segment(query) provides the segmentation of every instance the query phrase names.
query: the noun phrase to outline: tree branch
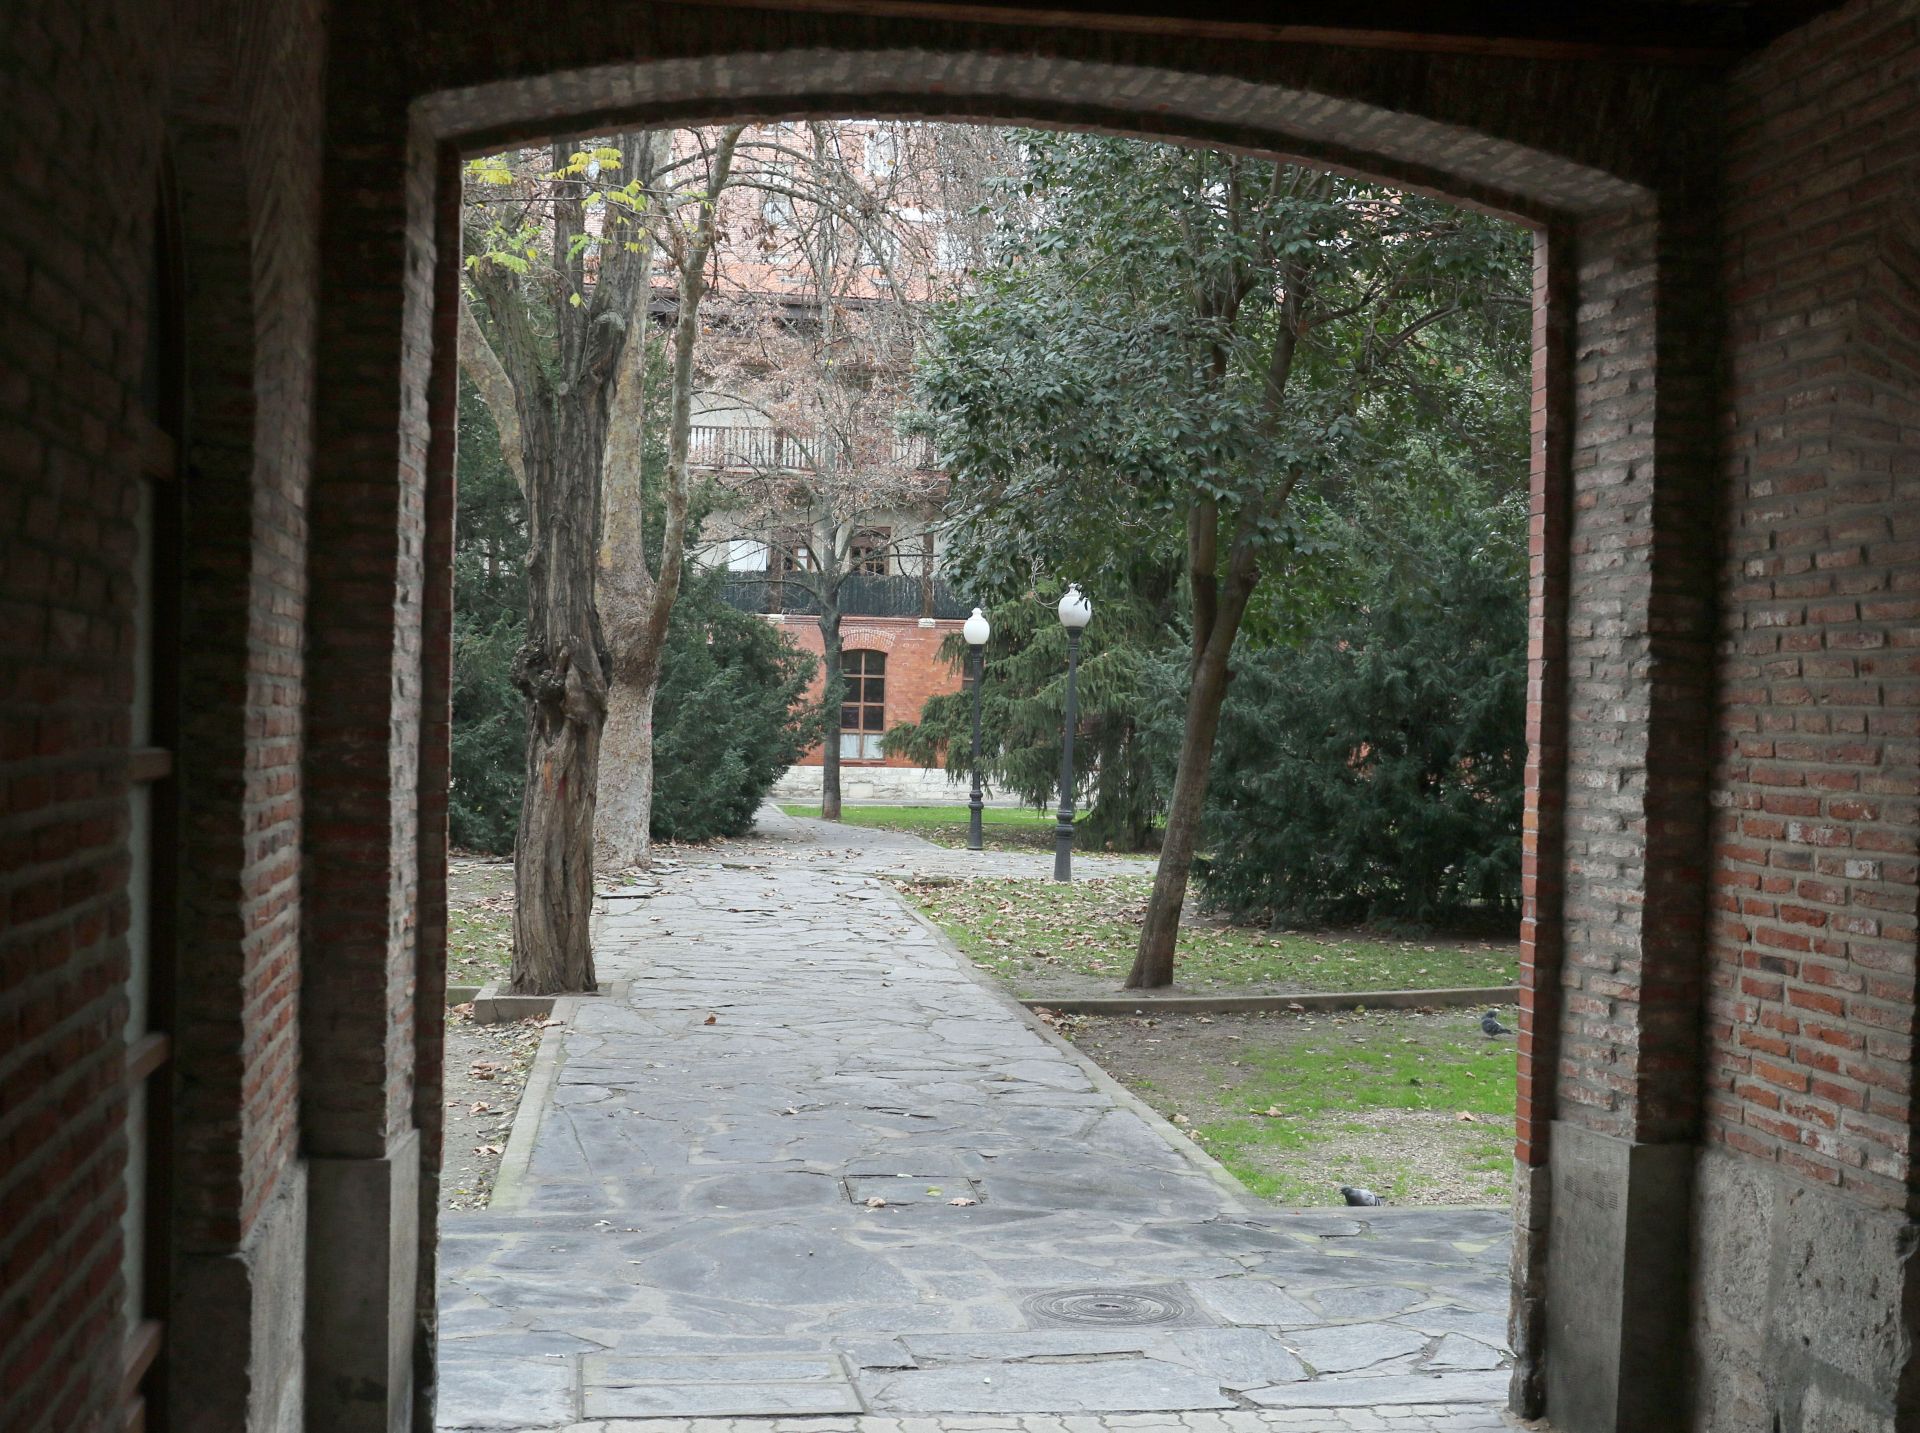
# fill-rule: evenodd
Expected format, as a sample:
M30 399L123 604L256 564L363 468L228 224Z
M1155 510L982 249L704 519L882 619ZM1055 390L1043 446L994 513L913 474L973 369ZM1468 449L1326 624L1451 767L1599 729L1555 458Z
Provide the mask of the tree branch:
M474 386L495 422L503 457L524 499L526 495L525 457L522 448L521 425L513 383L474 314L467 294L460 295L458 351L460 367Z

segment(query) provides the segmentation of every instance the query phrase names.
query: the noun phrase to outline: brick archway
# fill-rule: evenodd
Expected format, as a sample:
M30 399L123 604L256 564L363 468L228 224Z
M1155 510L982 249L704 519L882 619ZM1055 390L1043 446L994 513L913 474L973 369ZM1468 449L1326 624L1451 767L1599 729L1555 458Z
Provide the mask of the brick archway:
M371 259L379 298L338 312L356 331L336 333L335 402L322 393L316 508L324 515L330 483L361 496L383 470L397 622L374 637L393 658L390 700L353 715L363 740L385 749L392 781L419 794L413 811L396 812L373 786L340 795L389 834L387 905L360 913L357 935L309 973L312 1009L340 1010L309 1038L307 1104L324 1108L337 1153L311 1143L315 1231L363 1227L380 1208L393 1212L393 1255L350 1300L393 1312L385 1326L356 1325L353 1365L397 1367L409 1340L423 1407L431 1390L432 1323L403 1320L404 1284L431 1309L441 941L448 536L452 486L453 332L460 155L534 136L615 124L849 112L1090 127L1195 143L1226 144L1364 173L1517 215L1537 227L1530 744L1515 1311L1515 1408L1536 1414L1549 1399L1540 1353L1556 1316L1561 1387L1598 1393L1601 1428L1673 1396L1683 1372L1685 1261L1661 1299L1581 1305L1586 1277L1550 1301L1549 1244L1569 1240L1606 1249L1622 1266L1653 1230L1687 1228L1686 1182L1671 1173L1692 1151L1703 897L1707 686L1712 668L1711 388L1698 380L1713 368L1711 224L1677 221L1706 156L1675 115L1675 142L1636 168L1595 162L1592 124L1563 116L1555 149L1535 116L1503 110L1505 134L1471 129L1490 82L1538 72L1483 60L1428 62L1418 90L1429 112L1367 100L1320 56L1281 80L1183 68L1143 46L1056 38L1034 55L989 51L974 32L954 31L943 46L890 44L887 24L812 17L787 49L727 48L724 33L668 39L706 52L482 79L483 57L431 50L439 85L408 99L406 145L343 146L354 157L332 182L363 200L334 219L338 283L366 288ZM333 985L411 990L415 1047L384 1041L383 1080L368 1080L378 1012L346 1013ZM1548 1127L1558 1119L1586 1152L1584 1180L1605 1190L1603 1202L1551 1207ZM403 1390L344 1380L309 1388L309 1409L344 1427ZM324 891L367 877L361 844L336 849L324 831L309 840L309 872ZM309 1301L309 1346L332 1345L339 1288ZM315 550L319 620L359 625L369 614L323 600L329 567ZM1674 107L1693 84L1671 76L1638 95ZM1562 991L1580 1014L1576 1040L1563 1040ZM363 541L339 593L364 580ZM400 435L398 473L377 448Z
M117 1405L124 1345L114 1216L125 1173L133 571L145 284L159 135L189 110L204 127L202 277L186 316L229 404L206 426L186 602L203 617L188 655L189 893L177 1137L194 1167L178 1195L172 1323L221 1353L176 1427L376 1429L431 1425L451 495L453 208L459 151L614 121L847 111L1084 126L1293 155L1517 214L1538 227L1528 939L1532 942L1515 1267L1518 1403L1570 1429L1893 1429L1920 1407L1920 1177L1912 1160L1920 577L1913 220L1920 169L1917 0L1623 7L1626 29L1683 11L1727 40L1710 54L1594 46L1489 46L1457 31L1506 22L1453 6L1453 33L1387 32L1420 8L1357 5L1342 34L1233 28L1248 6L1131 5L1124 16L892 0L551 0L534 20L509 0L25 0L0 71L14 146L0 172L0 456L9 524L0 529L0 847L0 1421L38 1430L101 1425ZM116 161L113 183L82 183L59 160L75 144Z

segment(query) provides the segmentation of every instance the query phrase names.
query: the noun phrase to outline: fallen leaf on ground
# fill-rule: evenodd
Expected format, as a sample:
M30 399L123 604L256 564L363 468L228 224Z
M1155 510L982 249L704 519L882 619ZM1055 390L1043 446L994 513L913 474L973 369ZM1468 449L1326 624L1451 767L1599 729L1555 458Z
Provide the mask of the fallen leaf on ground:
M1456 1119L1459 1122L1478 1122L1476 1116L1470 1112L1462 1111L1457 1114Z
M502 1147L498 1145L490 1144L476 1147L474 1151L476 1154L489 1155L498 1155L503 1152Z
M483 1101L476 1101L469 1105L467 1112L470 1115L474 1115L491 1109L490 1103Z

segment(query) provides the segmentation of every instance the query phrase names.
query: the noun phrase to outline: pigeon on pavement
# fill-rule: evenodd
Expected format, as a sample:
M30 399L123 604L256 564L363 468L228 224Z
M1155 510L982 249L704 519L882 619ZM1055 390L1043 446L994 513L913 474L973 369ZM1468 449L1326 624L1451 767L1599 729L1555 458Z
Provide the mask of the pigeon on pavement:
M1368 1188L1341 1185L1339 1189L1347 1205L1353 1207L1374 1207L1382 1205L1382 1201L1378 1195Z
M1511 1029L1503 1025L1498 1018L1496 1010L1488 1010L1481 1019L1480 1024L1482 1030L1489 1038L1514 1033Z

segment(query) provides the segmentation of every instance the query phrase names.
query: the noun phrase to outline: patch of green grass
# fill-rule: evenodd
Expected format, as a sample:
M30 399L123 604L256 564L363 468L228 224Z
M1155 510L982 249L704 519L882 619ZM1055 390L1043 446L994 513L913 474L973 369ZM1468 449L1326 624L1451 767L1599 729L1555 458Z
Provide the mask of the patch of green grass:
M514 876L512 862L476 862L450 865L448 893L448 981L453 984L483 984L491 980L504 979L510 974L512 946Z
M1438 1118L1419 1122L1420 1139L1449 1146L1438 1156L1455 1166L1503 1179L1510 1171L1517 1070L1512 1043L1452 1030L1446 1024L1387 1016L1361 1017L1340 1022L1316 1021L1285 1048L1254 1052L1228 1071L1241 1078L1214 1098L1211 1110L1185 1110L1203 1146L1256 1194L1285 1203L1328 1203L1338 1182L1366 1185L1392 1202L1415 1194L1422 1172L1394 1153L1370 1154L1382 1125L1351 1116L1384 1111L1424 1112Z
M1034 981L1067 973L1119 982L1131 966L1152 878L1130 876L1059 883L1008 879L913 883L906 892L978 963L1007 979L1019 992L1031 993ZM1182 927L1176 957L1176 984L1190 990L1267 988L1279 991L1359 991L1500 986L1517 979L1517 948L1509 943L1450 940L1399 940L1352 932L1291 933L1199 920Z
M965 848L969 832L970 812L966 806L843 806L842 824L898 831L918 836L942 846ZM983 839L986 849L1052 849L1055 815L1024 808L991 807L983 809ZM790 816L819 819L819 805L783 804L780 808Z
M1338 1204L1340 1183L1369 1186L1391 1203L1499 1203L1509 1194L1516 1080L1515 1042L1486 1039L1477 1028L1478 1011L1451 1009L1430 1014L1390 1012L1319 1015L1261 1015L1068 1018L1068 1036L1150 1105L1180 1126L1255 1194L1286 1204Z

